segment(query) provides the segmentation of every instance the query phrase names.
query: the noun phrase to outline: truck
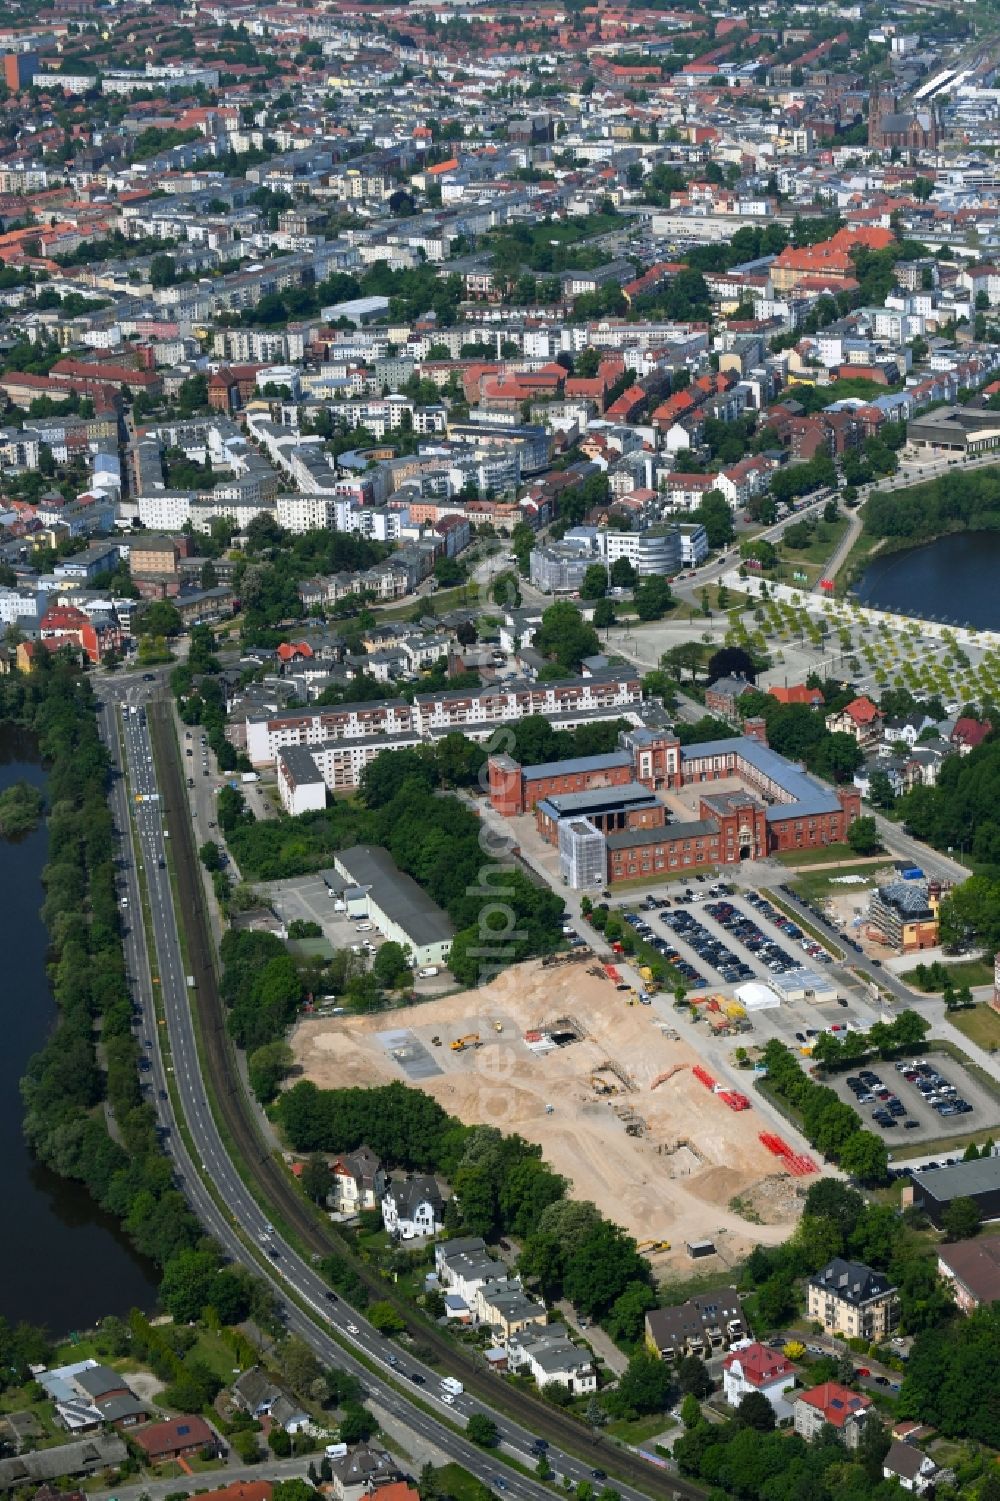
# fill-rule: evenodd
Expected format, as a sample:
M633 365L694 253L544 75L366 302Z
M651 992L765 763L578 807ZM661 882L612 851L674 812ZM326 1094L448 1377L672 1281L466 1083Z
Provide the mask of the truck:
M338 1459L346 1457L349 1448L345 1442L328 1444L325 1448L325 1454L328 1459Z
M194 976L190 974L186 976L186 983L188 988L195 988L195 980Z
M925 873L921 868L914 866L907 866L902 869L900 873L902 879L909 881L921 880L925 879Z
M437 966L426 966L417 971L420 978L428 978L437 976L439 970Z
M256 783L259 779L259 774L253 771L249 772L243 772L240 777L241 783L246 784Z
M462 1382L453 1377L446 1377L442 1379L440 1384L443 1391L454 1397L462 1394L464 1390Z

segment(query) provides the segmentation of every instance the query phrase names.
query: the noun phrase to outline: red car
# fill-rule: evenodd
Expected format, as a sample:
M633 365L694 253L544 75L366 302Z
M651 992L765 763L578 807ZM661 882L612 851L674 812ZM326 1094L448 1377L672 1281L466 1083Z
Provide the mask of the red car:
M871 1373L870 1369L866 1367L857 1367L855 1370L855 1375L860 1378L865 1378L870 1377Z

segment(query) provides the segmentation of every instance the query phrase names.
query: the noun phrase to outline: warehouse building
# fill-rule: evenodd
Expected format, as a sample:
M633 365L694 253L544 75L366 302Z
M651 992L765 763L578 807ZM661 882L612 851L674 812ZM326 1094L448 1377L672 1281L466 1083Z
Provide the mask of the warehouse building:
M407 875L399 869L387 851L381 848L356 846L337 854L333 866L349 888L346 894L348 916L368 918L386 940L394 941L410 951L415 966L441 965L447 962L454 933L453 925L445 912Z
M986 1158L931 1170L916 1170L912 1176L912 1201L914 1206L926 1213L933 1223L940 1228L949 1205L959 1198L970 1198L977 1208L983 1221L1000 1220L1000 1156L994 1155Z

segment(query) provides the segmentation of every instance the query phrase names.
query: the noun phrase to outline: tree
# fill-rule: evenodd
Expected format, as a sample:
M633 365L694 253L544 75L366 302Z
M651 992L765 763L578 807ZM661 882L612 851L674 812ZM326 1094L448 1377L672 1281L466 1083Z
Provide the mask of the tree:
M735 537L732 509L720 491L712 489L705 494L699 506L692 514L690 519L692 523L699 523L705 527L709 547L714 550L727 546Z
M657 1355L646 1349L641 1349L630 1360L615 1389L607 1400L621 1417L631 1418L663 1411L672 1399L673 1384L669 1366Z
M175 605L167 600L159 600L151 603L142 611L139 627L144 635L172 637L178 635L182 628L181 616Z
M732 676L743 677L753 684L756 677L756 667L753 659L747 651L741 647L723 647L712 655L708 663L708 681L712 683L721 678Z
M329 1164L321 1154L312 1154L304 1164L300 1180L303 1191L308 1198L319 1204L324 1204L331 1188L331 1177Z
M397 989L408 983L412 977L412 973L408 956L402 945L392 940L387 940L379 949L373 965L373 972L376 980L384 989Z
M610 572L611 583L615 587L628 588L633 587L636 581L636 573L633 565L627 557L621 556L611 565Z
M736 1421L742 1427L752 1429L760 1433L772 1432L776 1425L775 1412L770 1402L761 1392L751 1391L742 1398L736 1411Z
M292 1453L292 1442L291 1435L282 1427L278 1424L274 1424L271 1428L268 1437L268 1445L276 1458L289 1458Z
M668 581L664 578L656 576L644 578L635 588L633 597L636 609L640 620L647 621L661 618L664 613L674 605L673 596Z
M268 1103L276 1096L280 1084L292 1068L294 1059L291 1047L284 1040L276 1040L257 1049L248 1057L248 1070L251 1086L261 1103Z
M262 1457L258 1432L247 1430L238 1430L230 1435L229 1442L243 1463L249 1465L259 1463Z
M362 1404L352 1404L347 1406L339 1425L339 1436L341 1441L351 1445L366 1442L376 1430L377 1424L373 1414Z
M393 1304L385 1300L380 1300L371 1304L366 1312L369 1320L380 1334L389 1335L401 1332L405 1327L405 1323L402 1317Z
M951 1200L942 1217L942 1224L947 1241L954 1241L972 1238L981 1225L981 1214L974 1200L964 1196Z
M686 1355L677 1362L677 1376L681 1391L687 1394L691 1394L696 1398L704 1398L711 1394L713 1387L713 1382L704 1361L696 1355Z
M701 1405L694 1393L688 1393L683 1399L680 1410L681 1420L685 1429L689 1430L695 1427L701 1420Z
M466 1433L469 1439L480 1447L487 1448L495 1448L499 1442L499 1430L495 1421L484 1412L474 1412L468 1417Z
M583 658L599 653L600 645L595 629L584 622L580 610L567 601L560 601L547 608L543 613L541 624L535 634L533 645L541 654L554 660L569 673L578 671Z
M871 855L882 848L882 843L874 817L863 816L855 819L848 829L847 841L852 851L860 855Z
M885 1142L867 1130L858 1130L847 1139L839 1152L839 1163L844 1172L865 1184L885 1183L888 1161L888 1150Z
M584 600L601 600L607 592L608 584L608 574L603 564L596 563L588 566L584 574L579 590L580 598Z
M887 773L883 771L876 771L870 776L868 801L875 807L884 810L891 810L896 801L896 796Z
M605 597L597 600L592 617L592 623L595 629L605 629L616 623L617 617L613 601Z

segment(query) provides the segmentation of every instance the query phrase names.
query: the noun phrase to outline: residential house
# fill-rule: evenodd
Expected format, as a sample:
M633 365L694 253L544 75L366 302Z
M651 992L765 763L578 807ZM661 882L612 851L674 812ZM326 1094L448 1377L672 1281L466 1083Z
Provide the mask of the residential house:
M910 1443L894 1439L883 1460L883 1477L888 1480L895 1480L906 1490L922 1495L934 1486L939 1468L932 1459Z
M482 1237L461 1237L435 1246L435 1266L441 1283L462 1298L471 1308L481 1287L486 1283L506 1279L508 1269L504 1261L492 1258Z
M776 1409L783 1404L784 1395L795 1386L796 1371L791 1361L780 1351L758 1342L746 1341L732 1348L723 1360L723 1391L729 1405L737 1408L744 1397L752 1392L760 1392Z
M856 1449L873 1405L871 1398L836 1382L826 1382L796 1395L792 1403L794 1431L808 1441L814 1439L826 1423L835 1428L848 1449Z
M826 716L826 727L832 733L847 733L860 745L873 744L880 736L883 717L877 706L865 695L852 700L841 709Z
M128 1448L119 1436L98 1433L66 1444L22 1454L17 1457L0 1459L0 1491L55 1482L64 1478L95 1474L101 1471L119 1468L128 1458Z
M746 1324L736 1287L719 1287L696 1295L680 1305L650 1310L645 1317L645 1336L647 1345L666 1360L672 1361L686 1354L695 1354L705 1357L730 1346L746 1336Z
M418 1175L393 1184L386 1191L381 1204L383 1222L387 1231L405 1240L439 1233L443 1228L444 1205L440 1190L432 1177Z
M138 1428L130 1434L132 1443L142 1451L148 1463L154 1465L170 1462L206 1450L217 1451L222 1447L214 1431L199 1414L182 1414L172 1419Z
M825 1331L872 1342L882 1339L894 1329L898 1313L897 1291L884 1273L877 1272L865 1265L835 1257L808 1282L808 1317L822 1325Z
M548 1320L546 1306L525 1293L519 1277L504 1278L481 1284L477 1292L475 1302L475 1314L477 1322L488 1325L508 1339L530 1326L544 1326Z
M38 1380L53 1403L57 1422L72 1433L94 1431L107 1422L123 1427L131 1427L149 1418L149 1404L138 1398L120 1373L92 1359L88 1359L70 1365L39 1373Z
M957 1306L967 1314L982 1306L1000 1301L1000 1234L938 1246L938 1274L950 1283Z
M309 1416L282 1387L277 1384L258 1366L254 1366L237 1378L229 1389L232 1399L241 1409L257 1420L269 1418L273 1426L281 1427L290 1434L306 1431L310 1421Z
M561 1326L543 1330L533 1326L525 1328L508 1338L506 1345L510 1370L527 1369L540 1388L553 1384L561 1385L574 1395L591 1393L597 1390L596 1372L588 1352L572 1343Z
M235 1481L220 1488L199 1493L199 1501L271 1501L273 1493L273 1483L268 1480L258 1480L256 1481Z
M738 721L737 703L742 695L753 689L753 684L742 676L729 676L717 680L705 689L705 708L707 713L720 716L732 722Z
M962 755L967 755L986 738L993 728L988 720L981 722L967 716L963 716L957 720L951 734L951 744Z
M376 1491L380 1492L400 1481L401 1477L395 1461L384 1451L368 1445L359 1445L346 1456L332 1461L331 1470L331 1480L333 1491L339 1501L358 1501Z
M332 1183L326 1202L337 1212L350 1215L378 1207L384 1193L386 1184L385 1175L378 1157L365 1145L361 1145L355 1152L341 1154L330 1163Z
M882 726L882 734L885 741L891 744L904 744L911 748L915 746L920 736L926 729L933 728L934 722L930 717L918 711L902 717L886 718Z

